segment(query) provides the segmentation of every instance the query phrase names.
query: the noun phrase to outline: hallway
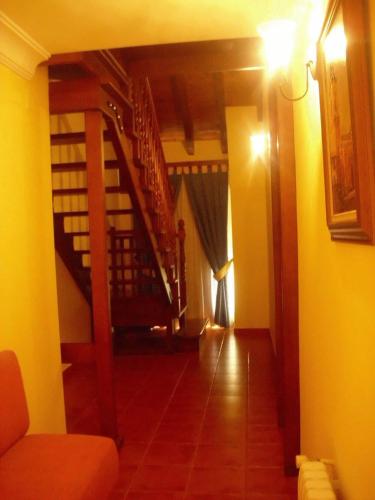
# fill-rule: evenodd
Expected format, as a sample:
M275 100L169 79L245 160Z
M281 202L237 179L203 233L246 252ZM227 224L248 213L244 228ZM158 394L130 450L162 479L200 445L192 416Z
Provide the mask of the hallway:
M186 353L171 355L148 355L116 356L116 386L119 429L125 443L120 452L120 477L112 500L127 499L201 499L296 500L296 479L284 477L281 434L277 426L276 401L271 343L263 332L240 336L223 330L209 330L201 342L200 353ZM64 376L68 432L97 432L95 393L92 367L75 366L68 369Z

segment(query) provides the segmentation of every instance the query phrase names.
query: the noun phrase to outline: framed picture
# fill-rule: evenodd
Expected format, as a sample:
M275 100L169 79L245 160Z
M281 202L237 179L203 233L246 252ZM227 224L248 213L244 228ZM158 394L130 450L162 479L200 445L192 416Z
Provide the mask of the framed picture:
M368 40L365 5L364 0L331 0L322 32L318 42L318 60L317 73L319 84L322 125L327 222L333 240L346 240L373 243L375 206L373 148L370 89L370 76L368 58Z

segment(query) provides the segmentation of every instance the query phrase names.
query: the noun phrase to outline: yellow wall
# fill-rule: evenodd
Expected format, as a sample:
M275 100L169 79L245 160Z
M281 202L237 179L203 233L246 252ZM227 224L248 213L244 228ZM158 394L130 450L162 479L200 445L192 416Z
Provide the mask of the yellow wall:
M65 432L65 424L60 355L52 217L49 139L49 126L47 72L45 68L38 70L32 81L25 81L0 64L0 173L0 211L1 215L0 262L0 349L13 349L18 356L23 374L31 419L30 431L35 432Z
M57 285L58 307L60 338L62 342L91 342L91 321L90 308L85 298L77 286L65 265L58 254L56 252L56 271Z
M247 107L227 107L226 112L228 143L229 169L229 179L232 203L233 246L235 282L235 328L269 328L269 268L267 208L266 170L265 163L261 159L255 160L250 157L250 134L259 132L260 125L257 121L256 109Z
M358 244L332 242L326 224L318 86L314 82L307 98L295 105L295 132L298 208L299 258L301 423L302 441L302 452L314 457L333 458L339 479L343 500L372 500L374 496L374 472L373 455L375 448L375 373L374 369L375 349L375 247ZM294 81L303 88L304 71L301 62L294 67ZM374 2L371 2L372 12L372 26L375 27ZM375 47L373 30L372 46Z

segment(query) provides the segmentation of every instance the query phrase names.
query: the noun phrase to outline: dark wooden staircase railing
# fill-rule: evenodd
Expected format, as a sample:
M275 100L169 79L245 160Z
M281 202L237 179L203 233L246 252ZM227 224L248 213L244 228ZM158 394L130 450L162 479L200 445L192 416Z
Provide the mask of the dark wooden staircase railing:
M148 262L152 261L152 272L133 268L131 280L135 283L124 283L124 270L119 269L117 261L111 264L111 285L113 298L119 299L119 271L124 285L133 284L132 291L150 288L143 285L145 281L154 281L152 288L159 296L163 294L170 306L174 316L179 316L187 304L179 289L185 286L179 278L180 268L177 264L176 233L173 216L173 203L151 91L147 79L132 82L129 77L124 78L124 71L116 66L115 78L108 78L108 67L112 71L113 58L109 57L110 63L106 59L106 50L95 55L89 54L86 59L83 55L56 56L51 60L50 68L52 75L58 74L63 80L50 84L50 104L53 115L74 112L84 112L90 109L99 109L102 113L106 127L103 133L103 141L112 143L117 159L105 159L105 169L118 169L120 182L118 186L106 187L105 191L109 194L129 192L133 209L106 209L106 215L121 215L132 214L134 210L146 235L146 246L149 253ZM84 143L86 139L85 132L68 132L51 135L51 145L70 145ZM53 163L53 172L66 172L85 171L86 162L78 161L74 163ZM64 79L62 67L66 70L71 61L71 67L78 65L88 70L88 78L74 78ZM80 195L86 193L86 187L72 187L63 189L55 189L54 194L58 196ZM61 216L73 217L88 216L88 210L69 210L65 213L60 211ZM111 243L116 246L110 250L114 259L114 252L119 253L118 243L120 234L115 238L111 237ZM126 253L131 254L138 249L123 248L123 258ZM78 249L77 253L82 255L89 254L89 249ZM101 72L101 64L106 60L106 68ZM142 281L138 287L136 280ZM114 307L114 312L118 311L118 307ZM112 231L117 234L115 226Z
M183 241L184 233L181 224L177 235L173 217L173 204L151 91L147 79L132 81L109 51L95 53L67 54L52 57L49 62L51 115L66 117L73 114L83 117L84 125L80 130L71 130L65 125L66 132L57 131L51 135L52 147L78 149L79 154L61 154L57 160L53 154L52 173L63 180L62 185L53 185L56 248L92 306L94 349L98 378L98 399L102 433L117 438L112 362L112 329L118 327L144 325L166 325L170 348L176 317L183 323L186 306L186 291ZM84 179L86 182L66 182L66 177ZM116 206L110 204L109 197L116 197ZM73 350L63 348L62 353Z

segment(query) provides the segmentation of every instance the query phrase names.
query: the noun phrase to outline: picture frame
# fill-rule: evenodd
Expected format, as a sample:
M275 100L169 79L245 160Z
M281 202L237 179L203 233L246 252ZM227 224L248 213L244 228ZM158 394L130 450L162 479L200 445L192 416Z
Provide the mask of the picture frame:
M361 0L331 0L328 6L326 18L317 46L317 77L319 84L322 130L324 175L327 224L333 240L345 240L355 242L374 243L375 198L375 183L370 85L370 68L368 54L368 34L365 2Z

